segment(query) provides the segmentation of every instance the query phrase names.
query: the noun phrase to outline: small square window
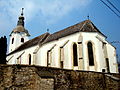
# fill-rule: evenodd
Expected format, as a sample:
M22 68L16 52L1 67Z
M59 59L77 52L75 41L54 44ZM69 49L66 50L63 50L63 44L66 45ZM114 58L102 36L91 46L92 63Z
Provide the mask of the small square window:
M21 42L25 43L24 42L24 38L21 38Z

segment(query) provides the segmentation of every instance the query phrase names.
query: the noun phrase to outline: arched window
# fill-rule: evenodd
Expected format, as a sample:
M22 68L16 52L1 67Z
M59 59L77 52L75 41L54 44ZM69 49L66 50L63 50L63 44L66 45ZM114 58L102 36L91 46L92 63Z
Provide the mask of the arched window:
M12 38L12 45L14 42L14 38Z
M31 65L31 54L29 54L29 65Z
M87 46L88 50L88 55L89 61L89 65L92 66L94 65L94 58L93 51L93 47L91 42L88 42Z
M78 66L78 62L77 55L77 44L74 43L73 46L73 64L74 66Z
M24 38L21 38L21 42L25 43L24 42Z

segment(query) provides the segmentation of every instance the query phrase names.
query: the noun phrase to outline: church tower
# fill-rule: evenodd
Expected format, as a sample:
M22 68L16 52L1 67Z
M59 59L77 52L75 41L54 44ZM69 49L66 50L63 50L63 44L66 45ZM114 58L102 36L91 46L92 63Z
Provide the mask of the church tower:
M30 33L29 35L28 31L25 29L24 24L24 23L23 9L24 9L23 7L22 10L21 17L20 15L18 19L20 20L18 20L16 28L13 29L10 35L10 41L9 44L10 42L9 47L9 53L13 51L22 44L29 40Z

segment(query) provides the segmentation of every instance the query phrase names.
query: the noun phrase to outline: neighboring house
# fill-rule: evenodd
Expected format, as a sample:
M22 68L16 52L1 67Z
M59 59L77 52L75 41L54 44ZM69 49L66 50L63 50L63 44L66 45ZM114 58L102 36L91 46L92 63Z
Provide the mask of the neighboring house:
M19 64L36 65L49 67L53 67L66 69L81 70L92 71L101 72L105 72L118 73L118 67L116 57L116 51L115 47L110 44L106 39L106 36L98 30L96 26L89 20L86 20L84 21L69 27L60 31L56 32L52 34L48 33L45 33L41 35L30 40L29 41L29 36L30 36L28 32L24 27L24 20L23 13L22 13L18 21L17 27L11 32L10 37L9 53L7 57L8 64Z

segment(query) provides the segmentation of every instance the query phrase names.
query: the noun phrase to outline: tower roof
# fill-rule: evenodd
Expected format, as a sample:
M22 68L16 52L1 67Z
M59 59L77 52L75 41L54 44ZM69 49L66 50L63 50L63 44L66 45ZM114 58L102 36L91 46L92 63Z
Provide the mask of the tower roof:
M27 32L29 31L25 29L24 26L24 19L25 19L23 15L24 15L23 12L24 8L22 8L21 16L19 16L16 28L14 28L10 35L13 33L18 33L23 32L27 34L27 36L29 36L31 35Z
M23 26L19 25L15 28L14 28L10 35L13 33L18 33L23 32L27 34L27 36L30 36L29 31L28 33L28 29L27 31Z
M21 16L19 16L19 18L17 19L19 19L17 23L17 25L22 25L24 28L24 18L23 14L24 16L23 12L24 8L22 8Z

